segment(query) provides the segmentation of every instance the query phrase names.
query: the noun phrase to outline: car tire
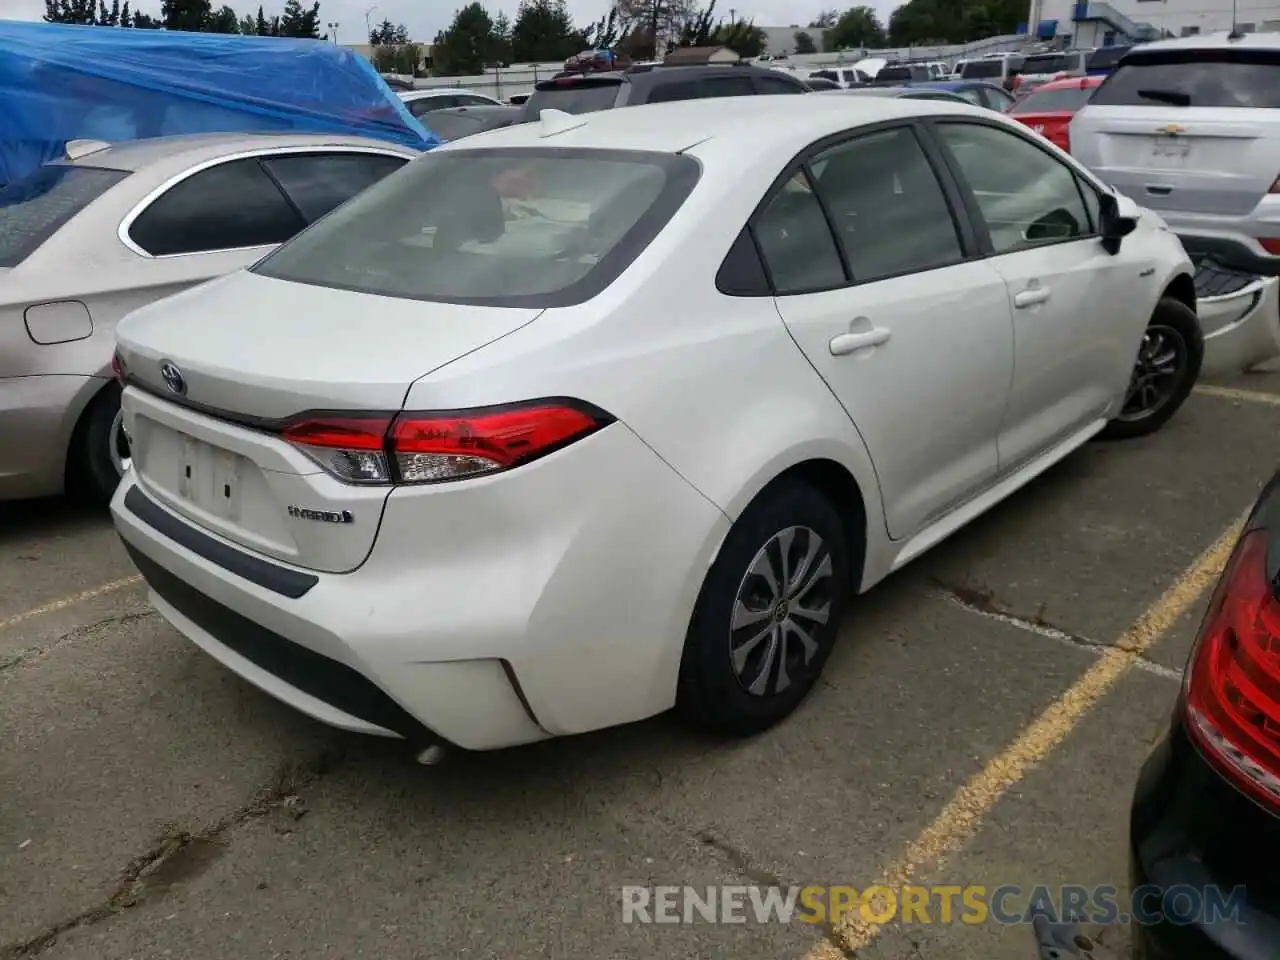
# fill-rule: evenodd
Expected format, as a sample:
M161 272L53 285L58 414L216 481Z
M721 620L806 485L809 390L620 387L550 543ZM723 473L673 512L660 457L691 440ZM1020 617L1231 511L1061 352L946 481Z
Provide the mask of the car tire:
M1120 412L1099 434L1099 440L1129 439L1149 435L1160 429L1180 408L1197 381L1204 356L1203 332L1196 313L1181 301L1166 296L1159 301L1145 332ZM1163 376L1158 373L1166 356L1172 358L1173 371Z
M69 457L68 489L71 494L78 499L96 506L104 506L109 504L123 474L112 454L112 444L119 442L117 420L120 409L121 390L113 381L105 387L93 398L83 414L73 435Z
M851 588L849 544L841 516L828 499L808 483L785 481L766 491L743 512L726 537L700 591L685 642L677 694L677 713L690 724L721 735L748 736L773 726L795 710L815 684L834 645L844 607ZM791 582L780 597L765 573L780 581L784 544L790 548L785 559ZM732 627L736 615L741 626Z

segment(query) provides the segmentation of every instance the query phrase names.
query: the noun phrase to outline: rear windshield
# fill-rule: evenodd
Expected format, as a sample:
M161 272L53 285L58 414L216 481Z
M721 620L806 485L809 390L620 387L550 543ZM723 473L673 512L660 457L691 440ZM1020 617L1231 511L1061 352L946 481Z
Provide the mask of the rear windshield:
M1159 54L1131 54L1100 86L1090 102L1098 105L1119 106L1247 108L1280 108L1280 54L1266 51L1227 50L1202 50Z
M908 80L912 79L912 71L910 67L901 66L899 67L886 67L880 70L876 75L876 81L897 80Z
M253 271L273 278L400 298L495 306L548 307L582 302L606 287L654 238L696 184L701 168L692 157L633 150L512 149L440 150L421 157L363 193L259 262Z
M572 114L580 114L610 109L614 106L621 84L620 80L587 79L574 77L550 81L538 85L526 105L535 117L542 109L556 109Z
M962 78L999 78L1003 76L1003 61L996 59L972 61L965 64L961 73Z
M50 163L27 177L15 181L0 189L0 267L13 267L19 264L73 217L99 196L129 175L125 171Z
M1052 55L1038 55L1027 57L1020 71L1024 74L1047 74L1080 70L1080 57L1069 54L1054 54Z
M480 132L484 129L484 118L473 114L454 113L446 111L432 111L429 115L419 118L425 127L443 140L448 141Z
M1036 90L1013 105L1009 112L1015 114L1058 112L1075 112L1087 103L1095 88L1083 88L1076 86L1069 88L1061 88L1048 90L1042 89Z
M1129 46L1114 46L1097 49L1089 57L1087 63L1087 70L1107 69L1112 68L1130 48Z

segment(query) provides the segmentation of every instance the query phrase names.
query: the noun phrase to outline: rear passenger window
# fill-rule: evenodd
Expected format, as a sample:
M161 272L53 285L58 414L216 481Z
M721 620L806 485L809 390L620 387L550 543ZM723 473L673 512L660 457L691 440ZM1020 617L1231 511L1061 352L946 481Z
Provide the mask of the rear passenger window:
M755 90L751 77L745 76L718 76L708 77L702 80L700 86L700 96L704 98L711 98L745 96L755 96Z
M944 266L962 259L963 252L956 226L939 182L913 131L904 128L862 136L832 148L813 160L818 192L829 210L849 261L850 272L857 283Z
M306 224L254 158L248 158L219 164L184 179L154 201L140 214L130 227L129 236L143 250L155 256L247 248L278 244L290 238Z
M753 229L775 292L780 295L804 293L842 286L848 281L829 226L806 173L799 171L778 192L756 219Z
M345 201L401 167L407 161L402 158L372 154L315 153L263 158L263 164L281 186L309 223L317 220Z
M453 95L441 95L419 98L408 102L407 107L412 115L419 118L433 111L458 105L458 97Z
M650 92L647 102L668 102L698 99L700 95L698 82L685 80L674 82L657 84Z
M1092 231L1075 173L1063 163L1016 134L985 125L945 122L936 127L970 186L988 228L995 253L1001 254L1090 235Z

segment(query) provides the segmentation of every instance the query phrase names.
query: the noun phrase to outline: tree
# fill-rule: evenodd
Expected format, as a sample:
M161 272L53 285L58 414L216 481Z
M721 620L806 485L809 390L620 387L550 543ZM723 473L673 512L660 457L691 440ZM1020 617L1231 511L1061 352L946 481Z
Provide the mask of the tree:
M304 10L299 0L286 0L280 21L279 36L319 39L320 35L319 29L320 21L318 0L314 2L309 10Z
M264 15L263 7L260 5L256 15L254 34L261 36L266 36L270 35L270 25Z
M94 25L97 21L97 5L96 0L46 0L46 10L43 18L48 22L87 25Z
M472 75L482 73L491 44L494 26L493 22L485 8L478 2L471 2L456 12L450 27L437 35L432 54L439 72L445 75Z
M515 61L512 43L512 24L505 12L500 12L494 20L490 43L490 49L489 56L491 61L505 66Z
M609 49L619 45L626 37L628 31L625 25L620 25L618 7L613 5L607 15L581 32L584 41L583 48L594 49Z
M208 32L224 34L239 34L241 30L240 19L234 10L229 6L224 5L211 15L207 28Z
M205 30L211 16L211 7L210 0L161 0L161 20L165 29L196 32Z
M124 28L132 28L134 19L129 0L125 0L121 9L119 21L120 26Z
M409 35L406 27L402 24L393 24L389 19L385 19L371 30L369 42L374 46L382 44L403 44L409 42Z
M835 50L854 48L877 48L885 46L885 32L874 9L869 6L858 6L849 8L841 14L833 27L828 30L825 38L828 48Z
M730 24L718 27L713 36L714 43L730 48L742 58L750 58L758 56L766 50L767 36L761 28L755 27L752 21L737 21Z
M246 14L240 17L238 27L238 32L243 35L256 35L256 20L252 14Z
M133 15L133 27L136 29L158 29L163 25L160 20L142 12L135 12Z
M834 27L839 18L839 11L833 9L821 11L808 25L810 28L827 29Z
M512 59L516 62L544 62L565 60L582 49L583 38L575 28L564 0L521 0L511 33Z
M795 53L800 54L811 54L817 52L817 46L811 34L804 31L796 31L794 35Z
M99 9L97 23L103 26L118 26L120 17L120 0L112 0L112 4L109 9L105 0L99 0Z
M697 17L698 3L694 0L617 0L620 21L624 29L626 43L619 41L619 46L635 59L657 59L660 51L665 52L676 44L681 37L684 25Z

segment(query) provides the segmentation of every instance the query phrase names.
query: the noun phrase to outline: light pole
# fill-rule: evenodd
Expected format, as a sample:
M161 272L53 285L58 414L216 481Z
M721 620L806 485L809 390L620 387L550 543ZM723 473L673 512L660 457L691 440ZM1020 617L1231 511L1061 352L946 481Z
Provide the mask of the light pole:
M367 37L372 37L372 32L370 18L370 14L377 8L377 4L374 4L365 11L364 15L366 22L366 31Z
M336 22L328 22L326 25L330 32L333 39L333 43L336 45L338 43L337 34L339 23L335 21Z

